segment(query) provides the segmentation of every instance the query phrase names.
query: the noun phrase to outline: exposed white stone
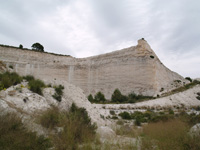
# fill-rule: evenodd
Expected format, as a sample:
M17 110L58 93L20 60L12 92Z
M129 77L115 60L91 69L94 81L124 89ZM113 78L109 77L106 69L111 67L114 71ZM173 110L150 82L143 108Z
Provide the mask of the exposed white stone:
M79 87L83 90L86 95L93 94L93 95L100 91L103 92L106 98L110 99L113 92L117 87L121 92L126 95L133 91L140 94L147 95L152 95L156 96L160 91L163 88L165 92L177 87L174 83L175 80L180 80L181 82L179 86L189 82L176 73L172 72L161 63L159 59L149 45L145 40L138 40L138 45L127 48L109 53L91 57L85 58L75 58L67 56L62 56L28 50L24 50L13 48L0 47L0 60L8 66L11 65L13 66L13 71L17 72L21 75L33 75L37 78L50 81L50 82L59 80L68 82Z

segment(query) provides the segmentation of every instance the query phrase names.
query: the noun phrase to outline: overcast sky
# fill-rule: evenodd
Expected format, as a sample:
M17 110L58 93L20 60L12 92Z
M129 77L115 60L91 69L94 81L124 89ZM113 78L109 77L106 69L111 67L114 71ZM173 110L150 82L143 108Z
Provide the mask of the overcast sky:
M71 55L75 57L86 57L116 50L136 45L138 39L145 38L162 62L169 68L185 77L189 76L193 78L200 77L200 0L111 0L0 0L0 44L16 46L22 45L27 48L31 48L33 43L38 42L44 46L45 51L63 54Z

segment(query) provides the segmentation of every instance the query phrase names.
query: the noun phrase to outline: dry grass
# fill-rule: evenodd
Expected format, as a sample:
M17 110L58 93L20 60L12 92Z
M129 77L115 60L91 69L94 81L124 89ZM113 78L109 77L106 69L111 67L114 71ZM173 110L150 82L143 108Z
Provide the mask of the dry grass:
M96 127L94 124L92 124L90 119L85 109L83 108L77 108L76 105L72 104L72 106L69 112L61 112L57 109L59 108L53 107L52 109L48 110L41 116L40 121L40 122L42 126L52 130L53 129L55 129L55 127L60 127L64 129L60 132L56 134L50 135L56 149L57 150L65 150L65 149L69 150L78 149L78 146L89 142L95 142L96 137L95 133Z
M151 150L155 149L164 150L199 150L200 144L197 140L197 138L200 138L200 137L192 137L188 134L189 128L189 126L185 123L178 119L173 119L175 120L170 120L166 122L163 122L151 123L145 127L144 126L143 135L144 133L142 140L142 150Z
M42 136L39 136L39 137L34 133L27 131L25 127L23 125L20 118L18 117L14 114L9 114L5 115L1 115L0 118L0 149L3 150L46 150L50 148L51 146L51 145L50 141Z
M121 125L120 127L116 127L115 131L116 135L124 136L129 137L138 137L141 132L141 130L135 126L131 125Z

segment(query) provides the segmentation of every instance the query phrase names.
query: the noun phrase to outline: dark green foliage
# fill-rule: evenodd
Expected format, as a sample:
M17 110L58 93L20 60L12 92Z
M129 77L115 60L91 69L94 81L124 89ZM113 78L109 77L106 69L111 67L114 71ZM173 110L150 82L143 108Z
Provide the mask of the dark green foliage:
M39 51L44 52L44 47L39 43L35 43L32 45L32 49L35 50Z
M45 86L44 82L38 79L36 80L30 80L28 84L31 91L36 93L40 95L44 95L42 93L42 88L46 87Z
M155 56L151 55L150 58L154 59L154 57Z
M113 115L115 115L115 111L114 110L110 110L110 114Z
M105 102L106 100L104 94L103 94L99 91L95 96L94 101L97 102Z
M23 125L20 118L18 117L14 114L8 114L6 115L0 115L0 149L3 150L48 150L52 145L49 140L43 136L37 136L36 133L28 132Z
M88 97L88 99L91 103L94 102L94 99L92 95L90 94Z
M53 98L60 102L61 102L63 93L64 86L60 85L55 87L55 91L54 95L52 95Z
M190 77L186 77L185 79L190 81L191 83L192 81L192 79Z
M23 45L21 43L19 46L20 49L23 49Z
M200 100L200 96L195 97L199 100Z
M35 80L35 78L31 75L26 75L28 76L25 76L22 78L28 81Z
M139 117L136 117L134 124L137 126L141 126L141 121Z
M153 99L153 97L152 96L148 96L138 95L133 92L129 94L128 97L128 103L134 103L146 100Z
M144 113L137 111L135 112L131 115L132 119L135 119L135 125L140 126L142 122L143 123L148 121L148 118L150 120L151 119L151 115L149 111L149 113L144 112L146 113Z
M115 120L119 118L116 116L113 116L110 118Z
M13 66L11 65L9 65L9 68L13 69Z
M114 93L112 94L111 101L114 102L120 102L118 103L126 102L127 101L127 97L121 94L122 93L118 90L120 89L115 89Z
M127 112L125 111L119 114L119 116L123 118L121 119L127 119L128 120L132 119L131 115Z
M13 85L15 85L19 84L22 80L22 79L18 74L13 72L14 73L6 72L2 74L0 74L0 90L4 90L2 89L7 88Z

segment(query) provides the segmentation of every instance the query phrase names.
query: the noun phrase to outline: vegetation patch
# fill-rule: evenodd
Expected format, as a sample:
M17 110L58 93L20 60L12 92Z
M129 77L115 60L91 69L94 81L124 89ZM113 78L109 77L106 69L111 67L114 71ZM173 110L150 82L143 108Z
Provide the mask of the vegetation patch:
M21 77L16 73L12 72L14 73L6 72L2 74L0 74L0 90L6 89L7 88L13 85L17 85L17 84L21 83L22 79L22 77Z
M131 115L127 112L126 111L119 114L119 116L123 119L129 120L132 119Z
M198 141L198 140L200 137L200 136L190 136L188 133L189 129L190 129L188 125L184 122L179 119L175 119L164 122L151 123L144 127L143 132L142 138L142 142L141 149L144 150L149 150L153 149L166 150L172 149L183 150L198 150L200 146L200 144Z
M100 92L96 93L96 94L93 99L93 96L91 94L88 96L88 100L92 103L104 103L108 100L106 100L104 94L103 93L99 91Z
M42 81L38 79L34 80L36 79L32 80L30 80L28 84L29 87L31 91L36 93L40 95L43 95L42 90L42 88L46 87L46 86L43 81Z
M93 96L91 94L88 96L88 100L93 103L102 103L111 104L115 103L113 104L120 103L134 103L143 101L153 99L155 98L151 96L138 95L133 92L131 93L127 96L122 94L119 89L115 89L115 90L112 95L111 98L111 102L110 100L106 100L104 94L100 92L97 93L93 99Z
M56 86L54 87L55 91L54 95L51 96L59 102L61 102L63 93L64 86L60 85L58 86Z
M192 82L192 79L190 77L186 77L185 79L191 82Z
M83 108L79 108L74 104L73 103L69 111L70 112L62 112L58 110L58 109L54 107L51 109L47 111L41 116L40 121L41 125L49 129L55 129L56 127L60 127L64 129L56 135L52 135L52 140L56 149L56 150L71 149L78 149L78 145L85 143L94 141L95 139L95 135L96 125L91 123L91 120L88 115L87 111Z
M30 132L23 126L21 119L14 114L8 114L6 115L0 115L0 149L3 150L48 150L52 145L49 139L48 139L43 136L37 136L36 133Z
M200 84L200 81L196 80L194 80L194 81L181 87L175 89L169 92L165 93L162 94L163 98L165 96L167 96L181 92L185 91L191 88L192 88L197 85Z

